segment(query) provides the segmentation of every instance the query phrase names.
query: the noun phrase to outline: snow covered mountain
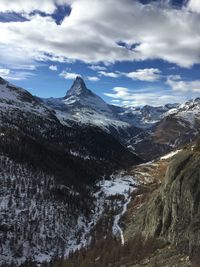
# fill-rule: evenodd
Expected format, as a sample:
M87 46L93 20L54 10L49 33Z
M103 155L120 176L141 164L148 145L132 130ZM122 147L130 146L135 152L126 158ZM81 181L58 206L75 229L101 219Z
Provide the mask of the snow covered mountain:
M91 125L99 127L107 131L112 127L116 128L127 128L131 126L128 123L121 121L113 112L110 106L102 99L87 88L84 81L81 77L77 77L74 82L71 88L67 92L65 97L61 98L56 98L42 99L45 104L49 107L55 110L57 116L62 123L67 123L65 124L70 125L73 123L77 123L83 125Z
M70 126L60 122L54 110L50 108L26 91L11 84L0 78L0 183L1 187L0 194L0 239L1 243L0 252L0 265L12 264L10 266L17 266L25 262L25 266L29 266L27 261L41 262L63 254L66 249L76 245L80 245L80 239L89 222L93 219L96 200L92 194L96 183L103 178L107 178L115 171L141 162L140 158L132 153L110 134L98 128L86 126L82 127L76 124Z
M174 107L165 113L162 119L158 122L151 128L139 134L130 141L130 142L135 149L139 155L147 160L151 160L151 159L161 155L173 149L184 145L189 143L193 141L197 138L200 133L200 98L196 98L196 99L188 101L185 103Z
M65 97L61 98L57 98L41 99L45 104L55 110L58 118L62 121L68 123L71 121L81 124L95 125L104 129L108 131L112 128L114 128L118 130L122 129L126 129L134 127L137 128L146 129L151 127L163 117L166 112L173 108L177 107L177 105L167 105L163 107L153 107L149 106L139 107L119 107L107 104L106 102L87 88L84 81L81 77L77 77L74 82L71 88L67 92Z
M142 107L119 107L113 106L112 108L117 115L120 119L121 120L128 123L129 124L142 129L148 129L152 127L164 117L166 116L169 111L173 109L178 107L178 104L168 104L164 106L155 107L147 105Z
M43 105L34 97L27 91L21 88L15 86L9 83L5 80L0 77L0 108L1 112L5 112L11 110L21 110L24 112L31 112L39 116L42 116L49 117L53 116L53 111L49 110L45 105Z
M13 85L1 78L0 83L0 118L2 131L5 128L10 127L14 131L18 131L19 135L34 139L34 141L43 139L47 142L51 141L51 145L59 143L63 145L66 153L71 157L78 159L85 158L98 160L100 158L103 160L108 161L108 155L102 146L98 147L98 141L101 142L104 140L104 142L109 143L109 147L112 148L114 155L118 149L122 153L126 151L132 157L133 155L112 136L99 129L91 128L86 125L83 128L76 124L72 127L65 124L62 120L60 121L55 110L47 106L29 93L29 92ZM96 141L96 151L92 146ZM81 139L81 136L85 137L85 139ZM66 109L64 114L67 114Z
M163 107L153 107L149 106L139 107L119 107L107 104L106 102L87 88L85 82L81 77L77 77L71 87L67 92L65 97L61 98L55 98L41 99L40 101L49 108L55 111L55 114L59 121L64 125L72 126L77 125L80 127L96 127L105 132L110 134L119 140L123 145L127 147L132 151L137 152L132 144L134 143L132 140L147 129L151 129L157 123L172 109L176 108L178 104L171 105L167 105Z

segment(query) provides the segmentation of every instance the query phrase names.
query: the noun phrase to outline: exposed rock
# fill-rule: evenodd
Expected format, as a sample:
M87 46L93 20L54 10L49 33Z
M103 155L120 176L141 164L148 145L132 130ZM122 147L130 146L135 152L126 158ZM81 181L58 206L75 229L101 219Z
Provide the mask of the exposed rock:
M132 224L128 228L125 235L129 235L141 231L147 236L161 237L178 246L186 252L191 254L200 247L200 152L184 151L175 156L168 168L165 179L165 183L161 187L161 188L154 192L149 202L142 206L136 215Z

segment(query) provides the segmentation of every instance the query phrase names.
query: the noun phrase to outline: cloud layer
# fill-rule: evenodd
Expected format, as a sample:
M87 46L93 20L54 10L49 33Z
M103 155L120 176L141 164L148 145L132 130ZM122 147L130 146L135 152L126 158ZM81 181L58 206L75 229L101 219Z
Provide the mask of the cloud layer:
M184 94L180 91L176 91L172 94L170 91L166 91L161 89L151 90L142 90L136 91L129 89L125 87L114 87L112 91L114 92L110 93L104 93L105 96L112 98L111 102L114 104L125 106L143 106L145 105L160 106L164 105L168 103L182 103L189 99L191 95L186 93ZM198 97L199 93L193 93L193 97L194 96Z
M0 47L1 54L5 53L10 48L13 52L21 50L25 51L26 55L26 60L30 61L35 60L44 61L48 59L63 62L69 60L80 60L88 63L101 62L132 61L154 59L161 59L185 67L191 67L193 64L200 63L200 40L199 36L200 30L199 0L190 0L188 6L181 9L162 8L155 4L143 5L137 1L127 0L123 1L119 0L109 0L105 1L97 0L51 0L41 1L37 0L33 1L15 0L11 1L1 0L0 5L1 12L16 12L25 13L29 20L21 22L0 23L0 30L1 34ZM38 14L31 14L35 10L39 10L48 14L52 14L56 9L56 4L71 5L72 10L70 15L65 17L61 25L57 25L55 21L50 15L45 17ZM123 45L118 44L123 41Z

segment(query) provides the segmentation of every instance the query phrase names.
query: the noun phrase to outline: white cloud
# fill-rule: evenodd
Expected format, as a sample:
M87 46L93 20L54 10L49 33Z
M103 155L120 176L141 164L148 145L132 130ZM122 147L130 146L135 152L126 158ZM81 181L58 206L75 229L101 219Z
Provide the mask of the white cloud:
M138 80L142 81L153 82L160 80L161 76L161 71L157 68L151 68L147 69L147 68L145 69L138 69L135 71L126 73L124 72L117 71L113 72L99 71L98 73L102 76L114 78L118 78L122 76L124 76L130 78L134 80Z
M158 81L160 79L161 75L161 71L159 69L155 68L151 68L149 69L139 69L133 72L130 72L126 74L126 76L134 80L146 81L151 82Z
M200 14L188 11L193 7L197 7L194 0L190 1L189 7L178 10L170 8L160 7L154 4L144 5L136 1L128 0L124 1L118 0L109 0L105 2L100 0L51 0L41 1L37 0L33 1L15 0L10 1L4 0L0 0L0 11L30 12L36 9L49 13L53 13L56 7L55 4L61 3L71 4L72 10L70 16L66 16L61 25L57 25L52 17L42 17L38 15L29 16L31 21L6 23L0 23L1 40L0 41L0 55L5 54L8 46L12 51L8 57L15 57L15 50L24 50L26 55L25 59L29 61L34 60L42 61L47 60L67 61L79 60L93 64L99 62L105 62L128 61L154 59L160 59L186 67L190 67L196 63L200 63L200 40L199 36L200 30ZM123 47L118 45L119 41L123 41L126 45ZM129 48L133 45L132 50Z
M98 73L102 76L113 78L117 78L121 76L121 73L117 72L111 72L99 71Z
M89 68L95 71L105 71L106 69L106 67L97 65L93 65L89 66Z
M186 81L180 79L182 78L178 75L179 76L169 76L167 79L166 84L168 84L173 90L177 91L188 92L186 91L200 92L200 80Z
M35 76L35 74L31 72L23 71L11 71L10 74L5 77L7 80L16 81L25 80L31 77Z
M147 90L143 90L143 89L135 91L129 89L124 87L114 87L112 93L105 93L103 94L111 98L111 103L128 106L142 106L146 105L159 106L164 105L168 103L182 103L186 101L191 98L198 97L199 92L191 93L186 93L184 94L180 91L174 91L172 94L171 90L165 90L157 88L156 90L151 89Z
M30 77L35 75L31 72L25 71L12 70L3 68L0 68L0 77L1 77L7 80L11 80L16 81L21 80L25 80Z
M62 71L59 75L59 76L64 78L67 79L74 79L78 76L82 76L80 74L67 72L68 71Z
M105 95L112 98L117 99L128 100L133 97L130 94L130 92L128 88L124 87L114 87L113 89L113 93L104 93L104 95Z
M53 71L57 71L58 69L56 65L51 65L50 64L49 69Z
M51 14L55 11L56 7L55 3L58 4L71 4L72 1L66 0L46 0L42 1L38 0L31 1L17 0L7 1L9 0L1 0L0 3L0 8L1 12L13 12L26 13L30 13L36 10L50 14Z
M43 54L40 54L37 52L34 54L33 50L30 55L29 52L25 47L21 48L17 47L14 45L13 44L9 45L10 46L1 44L1 40L0 43L0 62L6 66L10 69L30 70L34 70L38 67L43 65L45 63L38 62L43 56Z
M187 7L188 9L194 12L199 12L200 14L200 1L198 0L189 0Z
M89 76L88 75L87 80L96 82L97 81L101 80L99 79L101 78L93 76Z

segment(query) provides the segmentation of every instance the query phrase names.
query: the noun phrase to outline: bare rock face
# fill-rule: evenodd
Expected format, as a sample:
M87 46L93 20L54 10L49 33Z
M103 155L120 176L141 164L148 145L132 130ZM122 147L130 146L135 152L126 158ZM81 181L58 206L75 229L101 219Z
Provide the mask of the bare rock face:
M184 151L175 156L168 169L166 174L165 183L158 191L154 193L152 197L148 203L142 207L136 216L131 228L135 231L142 231L147 236L160 237L178 246L185 251L189 253L195 252L200 246L200 152Z

